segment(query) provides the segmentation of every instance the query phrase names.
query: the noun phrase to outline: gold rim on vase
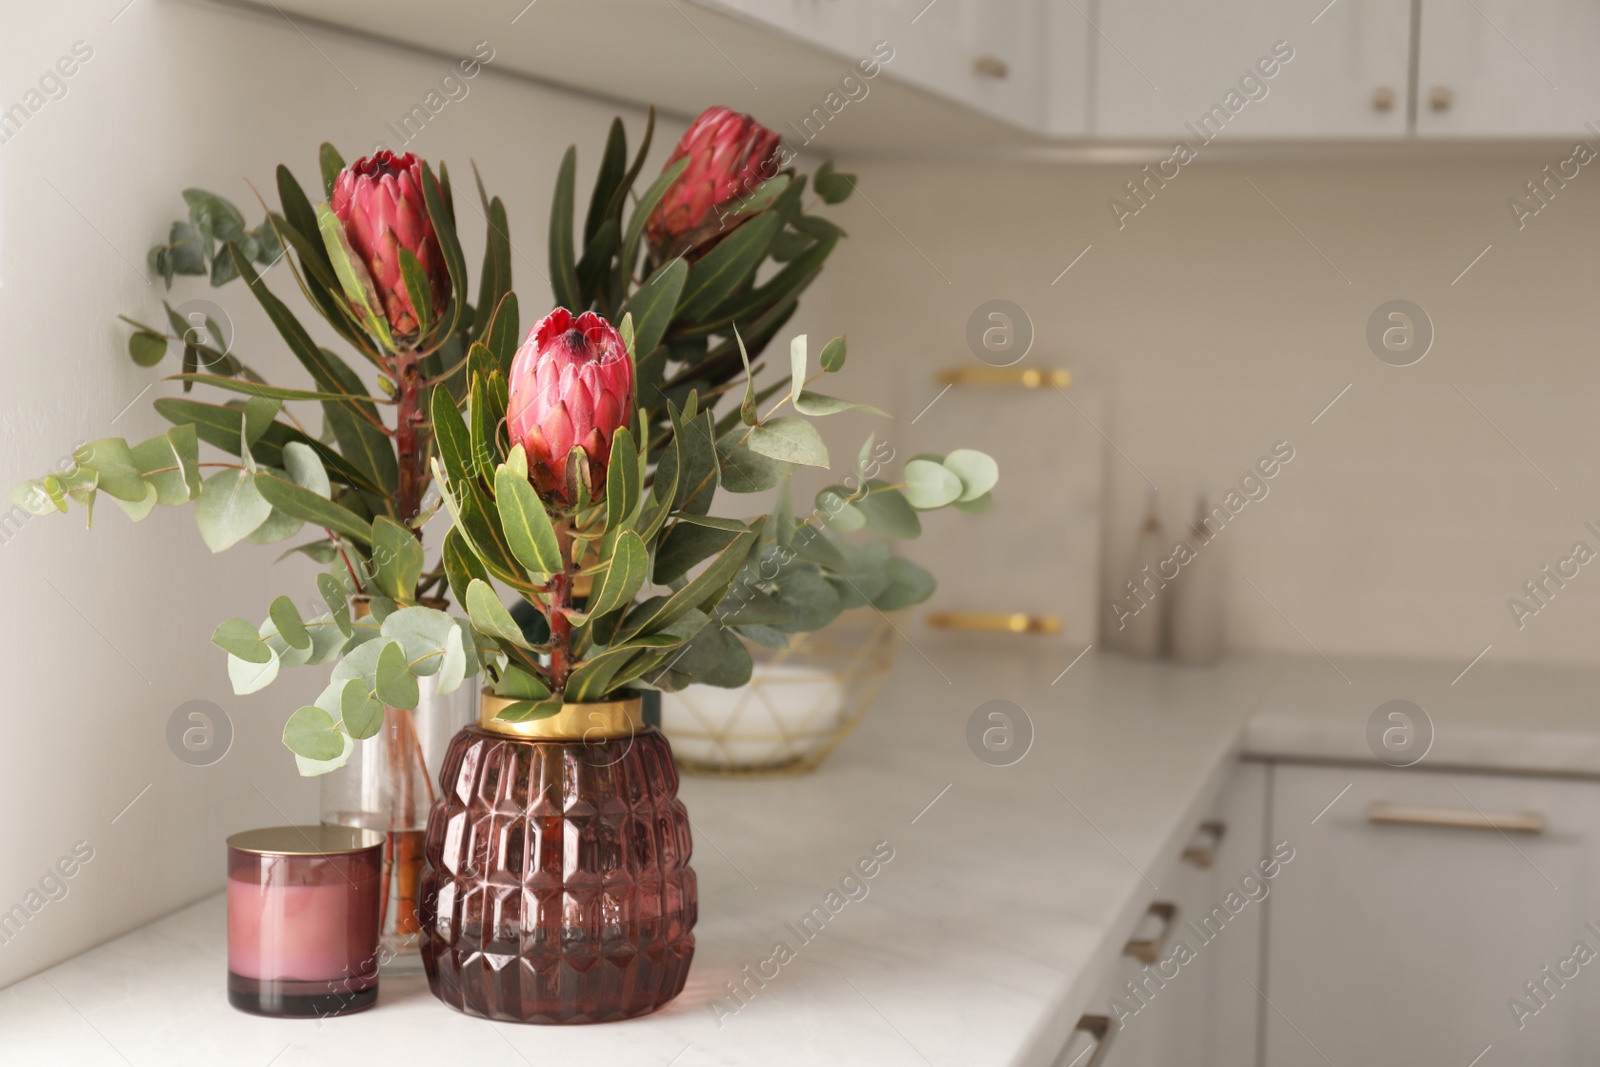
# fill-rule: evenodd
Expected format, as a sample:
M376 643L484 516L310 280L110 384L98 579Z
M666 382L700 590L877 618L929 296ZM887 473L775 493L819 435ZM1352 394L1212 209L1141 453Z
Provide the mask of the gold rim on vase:
M516 701L512 698L497 696L486 689L481 692L479 726L490 733L530 740L569 741L594 741L634 736L645 729L642 711L642 699L638 696L610 701L565 704L556 715L536 720L509 721L496 718L503 709Z

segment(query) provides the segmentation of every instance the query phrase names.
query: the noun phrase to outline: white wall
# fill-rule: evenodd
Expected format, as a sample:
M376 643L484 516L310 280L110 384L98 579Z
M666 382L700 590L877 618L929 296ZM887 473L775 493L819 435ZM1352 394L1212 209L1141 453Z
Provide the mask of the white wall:
M98 0L92 3L33 5L0 35L0 101L12 105L80 39L94 56L0 150L3 181L0 349L7 386L0 398L0 483L40 474L79 441L114 434L140 439L165 428L148 401L176 387L129 362L117 312L160 323L162 287L143 278L146 250L184 210L179 191L190 184L228 195L258 219L248 179L275 204L274 165L287 161L310 191L317 186L316 145L328 138L352 158L387 136L383 128L436 85L449 62L290 26L285 20L163 0ZM83 839L95 856L0 952L0 986L221 887L226 834L243 828L316 818L316 784L300 780L278 738L287 714L321 689L317 671L290 672L262 694L232 697L222 654L207 643L213 626L228 616L260 617L278 592L309 595L311 564L271 564L283 546L241 546L215 558L205 550L188 509L162 509L138 526L105 501L87 532L81 514L35 519L4 531L0 562L8 606L0 615L8 689L0 799L0 912L23 900L50 866ZM470 160L508 204L517 255L513 270L528 316L546 304L544 233L555 170L568 143L579 143L581 184L589 179L614 108L496 75L492 61L464 99L449 103L408 147L452 166L460 200L473 199ZM305 380L240 283L216 293L201 279L180 279L173 296L216 298L240 327L236 350L285 385ZM168 750L165 733L172 710L191 699L212 700L226 711L236 732L230 754L209 768L185 765ZM481 221L457 204L473 275L482 257ZM267 277L294 307L303 305L281 267ZM682 129L668 122L660 132L661 157ZM536 32L530 18L507 32ZM636 136L643 116L625 116Z
M1600 177L1587 166L1520 232L1506 202L1543 168L1571 155L1571 145L1509 147L1483 158L1281 162L1204 159L1186 168L1120 231L1106 202L1138 174L1139 164L960 163L843 158L872 200L845 204L850 242L827 280L859 365L878 359L880 395L911 415L937 393L933 371L971 363L963 328L978 303L1000 296L1024 307L1038 334L1025 366L1064 365L1107 387L1113 402L1102 428L1125 457L1105 448L1108 516L1099 618L1110 621L1104 589L1121 586L1147 488L1139 467L1160 487L1169 535L1190 516L1196 491L1220 495L1280 439L1297 449L1262 501L1248 504L1216 543L1229 553L1227 618L1234 648L1345 656L1433 656L1463 667L1492 642L1486 661L1599 661L1600 564L1588 566L1519 632L1506 601L1581 540L1600 552L1600 538L1582 526L1600 518L1599 362L1594 357L1596 259L1592 237L1600 226ZM1437 338L1425 360L1402 369L1378 361L1363 337L1370 313L1390 298L1412 299L1432 316ZM946 419L949 438L1008 440L1041 432L1021 422L961 426L943 401L923 420ZM1051 487L1005 484L1022 522L1051 521ZM1081 417L1059 397L1046 418L1073 422ZM1037 412L1044 401L1019 395L1017 411ZM1312 426L1312 420L1349 383L1352 389ZM1488 244L1494 248L1458 281L1453 281ZM1033 561L1010 561L1019 582Z

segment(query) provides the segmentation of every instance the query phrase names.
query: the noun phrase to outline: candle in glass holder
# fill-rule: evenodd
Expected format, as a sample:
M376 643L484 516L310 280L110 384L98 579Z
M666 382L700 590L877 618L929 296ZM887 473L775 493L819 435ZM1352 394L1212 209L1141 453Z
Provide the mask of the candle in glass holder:
M230 1004L241 1010L267 1016L314 1017L351 1013L371 1006L377 997L383 835L374 831L341 826L288 826L242 832L228 838L228 987Z

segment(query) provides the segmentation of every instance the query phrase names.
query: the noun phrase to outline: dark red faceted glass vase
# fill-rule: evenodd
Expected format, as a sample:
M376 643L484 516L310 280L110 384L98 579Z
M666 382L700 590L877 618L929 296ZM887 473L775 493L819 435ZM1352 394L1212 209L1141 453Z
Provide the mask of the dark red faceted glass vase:
M641 725L637 700L607 705L572 705L553 718L512 725L492 719L501 701L486 694L481 722L458 733L442 762L440 793L428 822L421 887L422 957L433 994L463 1013L498 1020L552 1025L628 1019L657 1009L682 991L693 957L697 894L686 809L676 797L678 778L668 742L656 729Z

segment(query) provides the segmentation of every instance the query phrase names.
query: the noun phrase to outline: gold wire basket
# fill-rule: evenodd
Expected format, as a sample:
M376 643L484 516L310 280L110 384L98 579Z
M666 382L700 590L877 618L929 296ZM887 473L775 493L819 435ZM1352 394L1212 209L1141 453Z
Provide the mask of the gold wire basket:
M798 635L782 650L755 649L755 667L749 685L733 690L701 686L662 695L661 728L671 742L677 764L688 775L755 777L796 775L814 770L862 720L891 670L897 648L895 628L885 617L875 616L869 620L843 620L816 632Z

